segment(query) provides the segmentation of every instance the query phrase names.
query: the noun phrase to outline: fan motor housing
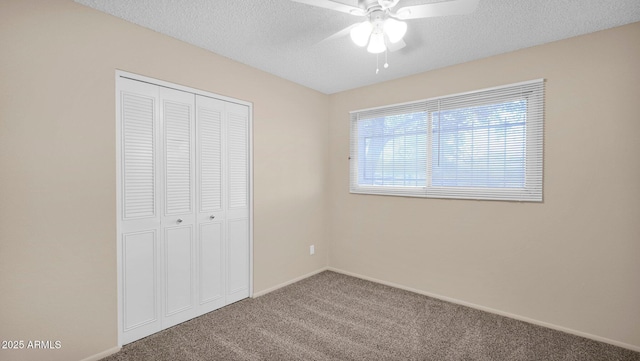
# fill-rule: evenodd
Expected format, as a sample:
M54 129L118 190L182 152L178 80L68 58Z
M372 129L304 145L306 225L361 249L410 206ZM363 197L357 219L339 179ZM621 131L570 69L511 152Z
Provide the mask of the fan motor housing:
M381 22L386 18L386 12L380 9L374 9L369 12L369 19L371 23L375 24Z

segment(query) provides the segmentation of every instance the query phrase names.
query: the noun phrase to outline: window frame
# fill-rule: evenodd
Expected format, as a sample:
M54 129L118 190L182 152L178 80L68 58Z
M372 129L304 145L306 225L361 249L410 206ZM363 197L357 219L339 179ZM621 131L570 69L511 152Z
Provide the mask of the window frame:
M409 102L359 110L350 111L350 193L355 194L387 195L396 196L458 199L542 202L543 198L544 98L544 78L529 81ZM506 103L511 100L526 99L524 188L455 187L432 186L433 170L432 166L433 146L433 113L440 111L492 104ZM403 186L363 185L359 184L358 123L363 120L410 113L419 111L426 111L426 175L425 184L421 186Z

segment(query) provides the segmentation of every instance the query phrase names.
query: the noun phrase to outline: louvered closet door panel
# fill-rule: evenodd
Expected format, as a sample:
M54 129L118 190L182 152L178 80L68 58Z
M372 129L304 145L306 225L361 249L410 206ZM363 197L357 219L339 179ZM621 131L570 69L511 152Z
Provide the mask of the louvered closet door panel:
M228 102L227 107L227 117L228 121L227 126L228 151L227 155L228 173L229 184L228 185L228 208L231 210L243 210L248 208L248 114L248 107Z
M249 150L249 110L247 106L230 103L226 103L226 128L227 140L226 165L228 180L226 189L227 203L226 221L227 225L227 250L226 254L227 262L227 303L231 303L249 296Z
M223 208L223 120L225 105L224 101L202 96L196 96L196 122L197 190L197 200L198 262L198 275L199 279L198 302L201 313L209 312L225 305L225 231L224 227L225 215Z
M158 172L157 165L158 131L157 127L158 107L158 93L156 88L147 84L127 80L126 87L120 91L120 124L119 130L121 167L120 171L121 185L121 220L126 221L134 221L145 220L159 223L157 201L157 178Z
M165 177L165 215L192 213L193 203L193 124L193 104L174 99L163 99L164 140L165 152L164 167ZM192 100L193 95L184 93ZM169 91L164 91L165 96Z
M120 280L121 334L125 344L161 330L160 275L160 245L159 176L157 152L159 148L159 95L157 87L148 84L121 78L118 88L117 155L119 160L118 177L118 247L121 263Z
M125 92L122 96L124 126L123 127L124 183L123 214L125 219L147 218L156 216L155 197L155 136L154 114L155 102L153 98Z
M195 96L190 93L160 87L163 158L163 185L164 205L162 222L163 234L163 260L164 268L163 299L163 329L194 317L197 313L196 296L196 268L195 209L194 205L195 195L195 140Z
M219 100L202 96L197 96L196 100L197 112L197 140L199 194L199 211L204 214L208 214L222 211L222 151L223 147L222 130L222 122L224 107L224 102Z

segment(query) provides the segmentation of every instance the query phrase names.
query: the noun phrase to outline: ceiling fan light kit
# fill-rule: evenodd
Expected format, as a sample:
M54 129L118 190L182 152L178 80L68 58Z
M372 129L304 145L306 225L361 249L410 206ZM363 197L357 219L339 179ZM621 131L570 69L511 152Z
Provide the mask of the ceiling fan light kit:
M369 13L369 20L361 23L357 25L350 30L350 35L353 42L360 47L368 46L366 51L376 54L383 52L387 50L387 41L394 44L402 40L407 30L407 23L389 17L388 11L375 10Z
M371 39L369 40L369 44L367 48L367 51L374 54L378 54L383 52L387 50L385 45L384 38L384 34L380 33L375 33L371 35Z
M351 40L357 45L363 47L369 44L367 51L374 54L378 54L387 50L386 40L393 44L399 42L407 32L407 23L392 18L388 18L383 20L379 17L375 17L374 20L365 21L357 25L351 29Z
M452 0L402 7L394 11L392 10L401 0L357 0L357 7L329 0L291 0L293 1L345 13L356 16L367 16L367 20L358 24L352 25L328 38L332 39L349 33L352 40L358 47L365 47L369 53L378 54L389 51L395 51L406 47L403 39L407 31L407 23L399 20L415 19L442 16L467 14L475 10L479 0ZM389 66L385 61L385 68Z
M406 22L399 21L392 18L387 18L384 23L384 31L388 38L391 43L396 43L401 40L402 40L407 31L407 26Z
M350 34L352 41L358 46L362 47L366 46L369 41L370 34L372 33L373 29L372 25L368 20L359 24L351 29Z

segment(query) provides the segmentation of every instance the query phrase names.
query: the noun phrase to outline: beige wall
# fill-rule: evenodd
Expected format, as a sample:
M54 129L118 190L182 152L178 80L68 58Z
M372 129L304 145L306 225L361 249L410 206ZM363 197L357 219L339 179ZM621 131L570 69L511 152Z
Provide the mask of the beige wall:
M0 340L61 340L63 349L55 351L0 351L0 360L79 360L115 347L117 343L115 165L115 70L119 69L253 102L254 106L254 178L255 186L254 291L259 292L326 266L327 254L324 213L326 189L328 96L66 0L1 0L0 5ZM308 245L316 244L316 256L308 256Z
M622 27L446 68L398 80L332 95L330 121L329 226L330 266L346 271L463 301L608 339L640 348L640 120L639 116L640 76L640 22ZM546 78L544 203L420 199L348 194L349 119L347 111L420 99L529 80Z

